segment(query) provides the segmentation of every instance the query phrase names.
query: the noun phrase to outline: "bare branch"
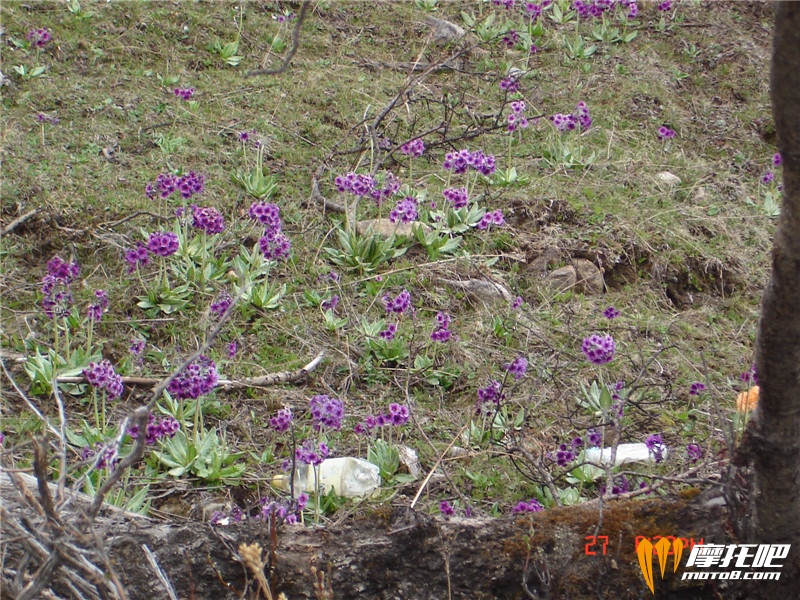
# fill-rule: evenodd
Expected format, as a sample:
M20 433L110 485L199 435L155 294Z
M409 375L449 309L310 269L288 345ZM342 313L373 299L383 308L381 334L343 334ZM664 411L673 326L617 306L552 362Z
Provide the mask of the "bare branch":
M307 0L301 3L301 7L292 35L292 46L279 68L273 69L264 69L252 70L244 76L251 77L259 75L275 75L284 73L288 68L291 61L295 55L299 47L300 29L305 18L310 4Z

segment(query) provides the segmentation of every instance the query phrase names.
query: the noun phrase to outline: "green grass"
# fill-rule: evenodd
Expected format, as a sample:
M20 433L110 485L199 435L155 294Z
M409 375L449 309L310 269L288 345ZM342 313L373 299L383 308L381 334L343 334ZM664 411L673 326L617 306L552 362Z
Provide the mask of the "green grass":
M97 288L108 291L112 307L94 333L94 347L127 375L164 377L203 341L213 323L207 307L233 280L229 274L192 288L191 303L177 314L145 315L137 300L160 281L156 267L129 275L123 255L151 231L171 228L179 201L148 200L143 188L161 172L202 172L207 190L191 201L220 210L228 225L214 249L220 259L254 247L261 233L246 216L252 200L230 177L237 169L252 171L256 152L239 141L238 132L256 129L265 142L264 171L278 183L274 197L293 248L291 259L270 269L270 280L288 287L274 309L239 307L209 352L227 379L298 369L324 348L326 360L304 384L213 393L226 410L206 411L203 427L217 427L248 467L235 496L244 505L262 495L291 446L267 422L284 403L303 419L310 396L325 393L344 399L347 418L342 432L327 436L335 455L366 454L364 442L351 433L354 424L394 402L410 404L413 420L392 437L420 454L423 474L396 498L389 489L374 502L405 502L450 443L474 416L476 391L504 375L500 366L523 354L530 362L528 376L506 388L508 410L525 414L524 423L508 431L505 447L487 444L443 461L444 477L434 477L420 500L425 510L435 511L443 498L485 514L506 514L517 501L543 494L542 488L506 455L511 440L541 457L600 422L576 406L581 391L602 373L606 382L625 381L640 402L626 413L622 441L639 441L661 432L673 455L657 472L678 475L687 468L683 447L693 441L707 449L703 473L718 472L719 418L731 419L739 372L748 371L774 220L766 215L760 178L775 151L767 85L768 30L745 6L718 8L698 2L680 3L667 31L659 32L656 7L648 4L629 29L639 33L629 44L592 41L592 23L547 24L532 58L493 41L468 54L462 69L431 73L388 112L377 134L397 144L442 125L424 139L430 150L413 162L413 184L441 208L441 188L462 183L440 167L446 152L467 147L496 155L498 169L514 168L527 182L504 186L475 183L483 207L503 210L509 226L485 232L468 231L456 253L431 262L424 248L405 240L406 253L363 273L333 266L325 247L340 249L336 231L344 221L309 199L313 172L324 163L321 192L340 203L333 178L352 170L365 174L381 155L365 130L403 86L408 74L390 64L440 61L456 48L431 45L423 11L410 2L316 3L302 29L300 48L290 68L280 76L243 77L259 66L275 34L288 41L292 25L272 19L285 8L269 2L81 2L83 17L70 13L63 3L3 3L5 27L0 54L7 83L3 90L3 225L34 207L41 211L2 240L2 347L28 356L53 345L53 324L40 312L40 282L51 256L74 257L82 267L71 293L82 312ZM585 257L605 271L607 290L601 297L549 291L531 264L549 246L559 250L550 270ZM418 316L402 318L399 331L407 357L382 362L364 338L361 322L385 318L381 297L409 291ZM42 426L5 381L1 405L7 458L19 467L30 465L29 432ZM509 66L530 69L520 82L529 117L543 117L509 139L502 129L481 133L504 104L498 84ZM476 304L441 282L493 276L526 302L522 309ZM600 370L583 359L581 339L594 332L611 332L619 349L615 361ZM522 31L522 20L486 3L437 4L436 16L461 24L461 10L484 17L496 11ZM585 133L555 131L546 117L569 112L586 100L595 122ZM155 498L172 484L155 460L135 473ZM440 346L429 339L436 311L451 313L456 340ZM323 309L306 301L307 291L340 298L337 327L327 326ZM565 59L564 43L578 32L598 50L590 58ZM38 53L24 46L29 28L50 27L54 40ZM92 417L81 399L65 393L71 430ZM111 427L144 397L139 388L112 406ZM211 46L237 40L242 61L231 67ZM409 160L398 151L382 165L409 183ZM139 335L148 341L147 358L140 364L128 355L129 340ZM388 215L394 199L378 208L365 199L359 207L359 219ZM546 463L560 490L574 489L561 468ZM58 419L52 401L45 396L30 398L50 419ZM12 68L45 65L44 75L23 79ZM191 104L173 96L175 87L196 87ZM84 471L76 446L69 457L73 477ZM655 137L661 124L678 131L666 144ZM710 386L704 396L688 396L693 380ZM82 325L71 330L73 345L87 342ZM681 178L673 187L656 178L664 170ZM429 372L413 369L417 355L430 358ZM612 322L600 315L611 304L623 313ZM32 385L20 369L12 371L24 391ZM272 463L254 460L268 448L275 448ZM58 124L36 122L39 112L59 119ZM239 353L229 360L226 344L237 340Z

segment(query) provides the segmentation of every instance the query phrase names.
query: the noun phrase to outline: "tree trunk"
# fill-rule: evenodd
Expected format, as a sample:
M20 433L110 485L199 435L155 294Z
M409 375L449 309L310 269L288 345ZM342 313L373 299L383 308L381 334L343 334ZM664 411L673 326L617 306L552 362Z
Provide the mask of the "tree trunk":
M772 275L764 294L756 350L756 364L760 387L759 405L748 433L747 455L754 469L753 488L751 492L751 511L743 532L748 541L759 543L790 543L794 545L782 571L781 581L786 592L792 597L800 580L800 451L800 4L792 2L777 2L771 74L772 105L780 152L783 158L783 202L772 253ZM755 585L752 592L764 595Z

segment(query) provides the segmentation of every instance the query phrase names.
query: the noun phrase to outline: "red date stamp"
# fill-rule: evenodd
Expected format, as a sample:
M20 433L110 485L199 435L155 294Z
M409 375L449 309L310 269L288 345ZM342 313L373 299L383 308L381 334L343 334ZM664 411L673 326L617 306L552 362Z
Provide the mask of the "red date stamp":
M594 556L598 554L606 555L609 537L605 535L590 535L585 537L586 542L585 547L585 555Z

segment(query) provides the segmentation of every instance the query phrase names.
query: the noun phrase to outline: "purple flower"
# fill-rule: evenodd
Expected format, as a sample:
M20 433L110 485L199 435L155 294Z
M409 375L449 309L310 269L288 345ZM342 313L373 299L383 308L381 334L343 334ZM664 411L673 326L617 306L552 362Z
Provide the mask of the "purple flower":
M184 199L188 199L196 194L203 193L205 177L201 174L191 171L185 175L175 178L174 179L174 185Z
M88 318L94 321L99 321L107 310L109 305L109 299L107 293L103 290L98 290L94 293L97 300L96 304L91 304L87 309Z
M689 458L693 464L695 463L703 457L704 451L699 445L694 443L691 443L686 446L686 451Z
M518 380L525 376L528 366L528 362L523 356L519 356L510 363L503 366L504 370L508 371L514 378L516 380Z
M493 226L500 226L505 225L504 215L501 210L496 210L484 214L480 221L477 223L476 228L481 230L485 230Z
M703 383L697 382L693 382L690 386L690 392L689 390L690 395L698 395L706 389L706 387Z
M478 397L477 408L479 412L487 405L492 404L499 408L500 403L505 397L505 395L501 393L502 387L499 381L492 380L487 387L478 389L477 393Z
M350 193L356 196L361 197L371 194L374 188L375 182L373 178L367 175L351 172L344 176L336 176L335 183L338 191L344 193Z
M75 277L79 274L80 268L77 262L67 263L56 254L47 264L47 273L64 285L70 284Z
M522 297L521 296L517 296L512 303L512 309L516 309L518 308L522 305L524 301Z
M443 343L449 341L452 337L452 332L447 329L439 328L432 332L430 336L431 340L437 342Z
M179 243L178 236L173 232L154 232L149 235L147 247L149 251L154 254L159 256L166 257L176 253L179 247Z
M766 185L770 183L774 180L774 174L772 171L768 170L761 176L760 181L762 184Z
M603 312L603 316L608 319L611 320L616 318L620 315L620 311L612 306L608 306Z
M402 314L411 307L411 297L409 292L405 289L393 299L388 294L384 295L383 300L387 313L390 313Z
M284 259L288 256L291 249L291 241L281 232L268 231L259 240L259 246L264 257L268 260L278 261Z
M616 348L614 340L611 335L606 335L602 336L595 334L584 339L582 345L582 350L589 361L597 365L609 363L614 357Z
M238 344L235 340L231 342L230 342L227 347L227 356L230 360L236 356L238 349Z
M675 137L676 133L673 129L665 126L660 126L657 131L657 136L659 140L663 140L673 138Z
M293 417L291 409L287 407L279 410L274 417L269 418L269 423L272 428L279 432L285 432L289 430Z
M228 292L222 291L217 297L215 301L210 306L210 312L221 318L233 303L233 299Z
M320 307L325 311L332 310L330 311L335 311L340 299L338 295L334 295L329 299L325 300L321 302Z
M194 87L187 88L174 88L174 95L184 100L190 100L196 91Z
M577 103L576 108L574 115L577 120L579 126L584 130L588 130L591 126L593 122L587 105L585 101L581 101Z
M32 29L26 34L26 39L31 42L38 47L42 47L51 41L52 38L50 30L46 28L40 28L38 29Z
M168 392L178 399L184 399L188 398L195 399L212 391L216 386L219 378L215 363L210 359L202 355L197 360L191 363L170 382L167 388Z
M397 328L397 324L393 323L389 323L386 327L386 329L379 332L379 337L384 340L389 341L393 340L396 334Z
M658 4L657 8L658 10L663 12L668 11L672 8L672 0L664 0L664 1L659 4Z
M122 395L123 389L123 384L120 376L115 372L114 368L108 360L103 360L98 363L90 362L88 367L82 371L83 375L90 384L94 387L107 390L109 398L116 398Z
M310 403L310 410L312 417L314 430L319 431L324 427L335 430L340 430L344 412L343 401L324 395L316 395L311 398Z
M145 266L149 263L149 256L146 245L138 241L136 248L125 251L125 260L128 264L128 272L133 273L140 265Z
M249 209L249 217L259 222L264 225L267 231L272 231L277 232L281 230L282 224L280 214L280 209L276 204L260 201L252 204Z
M507 77L502 79L499 85L500 89L509 93L518 91L520 86L518 78Z
M772 158L772 165L776 167L782 165L783 159L781 153L775 153Z
M389 406L388 420L391 425L396 426L401 426L407 424L410 416L410 412L408 406L395 403L391 403Z
M531 499L527 502L521 501L513 508L513 513L534 512L539 512L544 510L544 508L537 499Z
M318 466L324 459L328 457L330 452L327 445L320 442L317 448L310 440L306 440L301 446L296 449L295 453L295 457L297 461L307 465Z
M588 441L590 446L595 447L599 447L602 442L602 437L601 433L593 429L590 429L587 431L588 435Z
M386 171L377 177L372 179L372 189L369 193L378 206L397 193L401 185L400 179L390 172Z
M566 466L574 460L575 456L572 446L567 446L567 444L560 444L559 449L556 453L557 464L562 467Z
M468 197L467 190L464 186L460 188L454 188L444 189L442 193L444 198L452 203L454 209L457 210L468 206Z
M135 356L140 356L145 349L146 345L146 340L139 338L138 339L134 339L130 341L129 351Z
M193 219L192 226L202 230L209 234L214 234L221 233L225 228L225 223L224 218L220 212L215 208L211 207L202 207L192 204L191 207Z
M449 501L441 501L439 507L440 512L444 517L454 516L455 512L454 508Z
M653 455L656 463L660 463L665 459L666 447L663 443L662 436L659 434L654 434L647 437L645 441L645 444L648 449Z
M525 12L526 12L528 17L532 20L536 20L541 14L542 10L542 6L533 2L527 2L524 7Z
M402 153L408 155L413 158L421 156L425 152L425 147L422 139L416 139L406 143L402 145L400 149Z
M395 223L399 220L403 223L410 223L414 221L418 218L418 214L417 210L418 206L418 201L413 196L408 196L398 202L394 209L390 212L389 217L390 222Z

